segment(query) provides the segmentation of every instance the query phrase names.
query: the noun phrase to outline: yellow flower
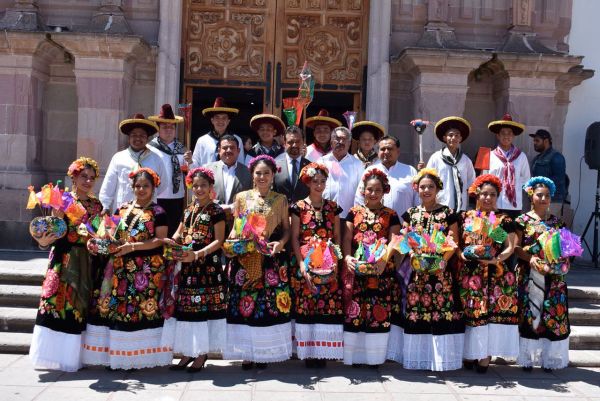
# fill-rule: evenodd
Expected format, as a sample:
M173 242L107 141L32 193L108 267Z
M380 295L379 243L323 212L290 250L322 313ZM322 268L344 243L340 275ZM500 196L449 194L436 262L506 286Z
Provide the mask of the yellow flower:
M424 313L423 316L423 320L428 321L428 322L431 321L431 314L429 313Z
M277 295L276 300L276 304L279 311L285 313L289 313L291 308L291 299L288 293L284 291L282 291Z
M447 311L447 312L444 313L444 316L446 320L452 320L452 313Z

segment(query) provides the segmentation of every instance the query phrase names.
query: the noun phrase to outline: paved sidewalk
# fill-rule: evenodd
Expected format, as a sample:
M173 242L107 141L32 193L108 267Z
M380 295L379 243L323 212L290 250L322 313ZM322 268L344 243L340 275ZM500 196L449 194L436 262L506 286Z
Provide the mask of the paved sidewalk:
M405 401L432 400L439 401L462 400L600 400L600 369L586 368L569 368L551 373L545 373L538 368L529 374L514 366L492 366L486 375L464 370L441 373L408 371L394 363L387 363L378 369L346 367L340 363L330 363L326 369L306 369L300 360L270 365L265 371L242 371L238 362L210 361L201 373L171 372L166 367L129 372L109 372L102 368L88 368L75 373L65 373L33 370L26 355L0 354L0 397L3 401L48 400L54 401L121 400L152 400L252 401L375 401L392 400Z

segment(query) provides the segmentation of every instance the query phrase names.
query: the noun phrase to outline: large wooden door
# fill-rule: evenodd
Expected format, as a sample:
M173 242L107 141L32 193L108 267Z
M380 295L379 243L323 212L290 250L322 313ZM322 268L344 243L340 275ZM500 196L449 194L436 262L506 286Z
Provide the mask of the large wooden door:
M314 99L308 110L309 115L315 114L321 106L332 109L334 116L341 119L341 113L346 110L362 111L363 107L367 54L369 1L355 0L189 0L184 2L184 18L182 44L184 102L193 103L192 120L193 137L197 137L209 125L201 118L200 110L210 105L216 93L222 93L230 106L239 108L244 112L231 125L238 133L247 133L248 120L253 113L266 112L281 115L283 97L296 96L300 73L304 61L308 61L316 81Z

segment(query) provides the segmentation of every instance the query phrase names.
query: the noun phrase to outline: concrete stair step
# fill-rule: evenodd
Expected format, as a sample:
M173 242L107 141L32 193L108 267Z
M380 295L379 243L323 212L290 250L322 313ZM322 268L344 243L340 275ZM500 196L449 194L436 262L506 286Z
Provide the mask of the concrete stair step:
M569 303L569 318L572 325L583 326L600 326L600 302L596 301L584 301L576 300Z
M578 285L574 286L568 285L568 292L569 300L572 301L577 300L577 301L600 302L600 286L586 286ZM600 275L600 272L597 273Z
M37 313L37 309L33 308L2 307L1 307L0 308L0 332L23 332L32 333Z
M0 332L0 353L13 353L26 354L28 353L32 338L32 333L14 332Z
M600 350L600 327L596 326L571 326L571 331L569 345L570 350Z
M41 285L22 285L0 284L0 306L23 307L37 307L39 304L39 299L41 292Z
M48 252L15 251L9 252L3 250L0 254L0 283L5 284L20 284L41 285L48 265Z

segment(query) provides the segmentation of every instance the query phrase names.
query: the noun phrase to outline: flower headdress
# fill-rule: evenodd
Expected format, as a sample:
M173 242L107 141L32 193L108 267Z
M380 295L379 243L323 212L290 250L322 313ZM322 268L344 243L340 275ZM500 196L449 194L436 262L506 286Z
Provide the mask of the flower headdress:
M537 184L541 184L545 186L549 189L550 195L552 197L554 196L556 189L555 183L550 179L546 177L541 176L537 176L529 179L523 186L523 188L527 193L530 199L533 196L534 188Z
M433 168L423 168L414 176L412 181L414 190L418 192L418 185L422 178L427 175L431 176L434 181L439 189L443 189L443 183L438 174L437 170Z
M318 172L322 174L326 179L329 174L328 170L326 166L320 163L315 162L311 162L304 167L302 169L299 176L300 180L305 184L308 184L314 177Z
M198 167L189 171L187 175L186 174L185 183L187 188L191 188L192 187L193 179L196 173L201 173L207 177L209 182L212 184L210 185L214 184L215 180L214 179L214 175L213 171L207 168L203 167Z
M254 157L250 160L248 165L250 170L252 171L258 162L262 161L266 161L272 163L275 167L276 171L277 170L277 166L276 162L274 158L265 154Z
M150 175L152 178L153 183L155 188L159 186L161 182L160 178L156 172L150 168L144 167L145 168L140 168L136 170L129 173L129 177L132 181L136 176L144 172Z
M364 173L362 180L364 186L371 178L375 178L379 179L383 187L384 194L389 193L391 188L389 182L387 175L382 171L376 168L372 168Z
M493 175L489 174L485 174L476 178L468 190L468 194L473 197L478 195L482 186L487 183L492 184L498 191L498 195L502 190L502 186L501 182L499 178Z
M86 157L80 157L72 162L68 168L67 175L71 178L73 178L79 174L83 170L89 165L94 171L96 178L99 174L99 169L98 165L96 161L90 158Z

